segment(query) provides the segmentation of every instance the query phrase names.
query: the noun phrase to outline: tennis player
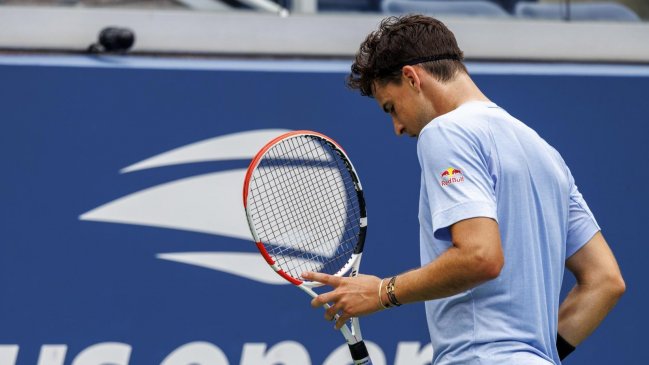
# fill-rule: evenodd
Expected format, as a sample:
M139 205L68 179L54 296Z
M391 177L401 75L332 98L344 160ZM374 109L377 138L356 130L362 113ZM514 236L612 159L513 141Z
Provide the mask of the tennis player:
M313 300L313 306L333 303L324 316L331 321L335 313L341 313L337 328L352 316L360 316L409 303L425 301L427 320L434 352L433 365L492 365L556 365L595 330L625 291L625 285L617 263L561 155L531 129L488 99L473 82L462 62L463 56L451 31L439 20L419 15L386 18L362 43L348 79L349 86L377 100L381 108L391 116L396 134L418 137L417 152L422 172L419 208L421 267L383 280L374 276L343 278L305 272L304 277L334 287ZM577 283L563 302L558 303L565 266L575 275Z

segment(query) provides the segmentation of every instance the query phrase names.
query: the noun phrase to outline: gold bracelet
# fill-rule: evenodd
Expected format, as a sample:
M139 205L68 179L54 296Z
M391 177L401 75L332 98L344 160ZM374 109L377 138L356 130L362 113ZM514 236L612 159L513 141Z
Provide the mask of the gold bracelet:
M381 279L378 290L378 298L380 306L384 309L388 309L389 307L383 304L381 297L382 297L382 289L383 283L385 279Z

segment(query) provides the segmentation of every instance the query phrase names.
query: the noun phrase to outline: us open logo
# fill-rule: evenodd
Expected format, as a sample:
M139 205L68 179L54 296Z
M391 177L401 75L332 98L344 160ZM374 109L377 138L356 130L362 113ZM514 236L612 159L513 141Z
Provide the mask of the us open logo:
M246 169L232 169L183 178L144 189L116 199L82 214L79 220L121 224L127 224L204 233L231 238L246 244L252 240L241 201L241 191ZM237 160L250 160L267 141L287 132L285 129L262 129L224 135L189 144L154 156L121 169L122 174L148 169L202 162ZM264 284L284 285L288 283L269 269L259 253L237 252L231 252L175 252L157 253L156 258L220 271Z

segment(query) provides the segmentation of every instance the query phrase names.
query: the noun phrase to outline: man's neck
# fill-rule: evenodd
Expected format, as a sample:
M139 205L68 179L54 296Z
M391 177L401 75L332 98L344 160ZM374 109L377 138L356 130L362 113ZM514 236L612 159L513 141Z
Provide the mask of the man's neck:
M439 84L440 92L433 95L435 108L439 115L443 115L456 109L463 104L473 101L490 101L480 90L471 79L469 75L463 73L458 75L451 81Z

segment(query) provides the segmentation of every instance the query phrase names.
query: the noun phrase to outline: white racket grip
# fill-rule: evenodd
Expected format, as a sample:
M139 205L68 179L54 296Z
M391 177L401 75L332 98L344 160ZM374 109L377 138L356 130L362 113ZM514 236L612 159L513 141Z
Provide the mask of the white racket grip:
M340 330L346 340L348 344L352 344L358 342L349 329L347 325L343 325ZM311 288L304 285L297 286L307 293L313 298L317 297L318 294ZM324 306L325 309L329 309L331 306L327 303L325 303ZM333 320L337 320L340 316L336 314Z

